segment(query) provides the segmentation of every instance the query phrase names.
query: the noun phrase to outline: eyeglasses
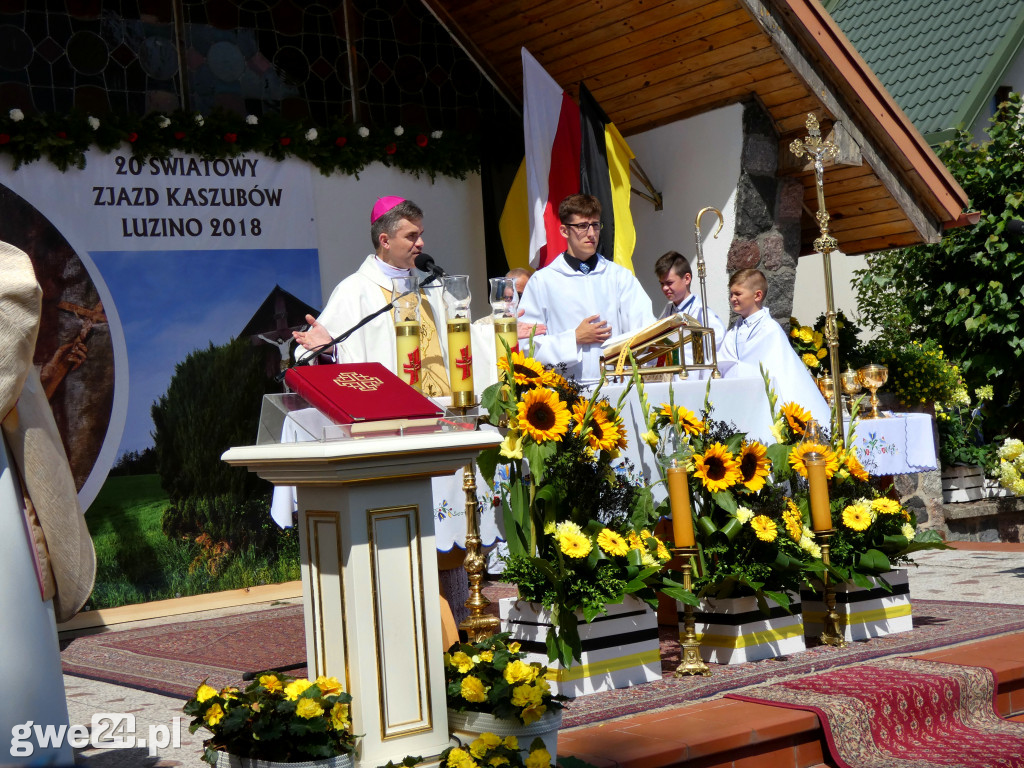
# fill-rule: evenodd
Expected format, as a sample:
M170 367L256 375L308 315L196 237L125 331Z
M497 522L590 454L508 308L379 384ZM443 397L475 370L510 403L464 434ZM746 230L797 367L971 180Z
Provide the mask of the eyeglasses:
M592 227L596 233L600 233L604 225L600 222L583 222L581 223L574 223L566 224L566 226L573 229L581 236L586 235Z

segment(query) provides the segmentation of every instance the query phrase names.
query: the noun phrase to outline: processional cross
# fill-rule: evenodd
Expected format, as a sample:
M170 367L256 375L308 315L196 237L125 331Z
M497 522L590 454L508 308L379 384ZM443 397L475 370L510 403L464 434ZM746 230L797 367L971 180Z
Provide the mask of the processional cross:
M837 240L829 234L828 228L830 217L825 206L823 171L824 161L835 157L840 149L831 141L823 141L817 119L812 112L805 122L808 134L805 138L792 141L789 150L799 159L806 153L813 162L818 203L818 210L815 216L819 226L820 234L813 243L815 250L822 254L825 277L826 299L826 316L825 335L829 349L829 358L832 380L838 391L839 367L838 334L832 281L831 254L838 246ZM843 439L843 420L841 400L836 400L833 438Z

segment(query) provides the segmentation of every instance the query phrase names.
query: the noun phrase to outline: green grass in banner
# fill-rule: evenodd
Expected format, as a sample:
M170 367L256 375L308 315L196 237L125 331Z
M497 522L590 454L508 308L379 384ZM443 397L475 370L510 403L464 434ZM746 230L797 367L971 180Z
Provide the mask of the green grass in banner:
M290 529L284 532L275 551L261 552L250 546L237 551L222 551L212 541L205 546L191 540L171 540L162 532L161 519L170 502L160 483L159 475L110 476L86 514L86 521L93 538L97 561L96 583L89 604L94 609L291 581L299 578L298 536Z

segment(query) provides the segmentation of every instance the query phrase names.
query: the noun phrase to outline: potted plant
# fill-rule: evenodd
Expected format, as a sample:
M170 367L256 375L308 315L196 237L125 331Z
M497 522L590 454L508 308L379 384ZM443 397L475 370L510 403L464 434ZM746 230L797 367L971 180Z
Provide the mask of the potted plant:
M550 755L556 755L558 731L561 721L564 696L553 694L547 679L548 667L528 659L519 642L509 640L509 633L503 632L473 643L454 644L444 656L449 727L450 731L463 742L487 732L496 733L502 736L513 735L529 744L535 736L541 738Z
M528 749L520 748L518 738L514 735L503 736L492 733L484 733L467 744L449 747L440 756L439 766L446 768L472 768L476 766L508 766L508 768L551 768L555 763L555 759L540 739L534 739L530 744Z
M805 631L808 636L820 634L825 609L821 596L821 578L827 568L837 592L845 594L845 598L837 603L847 639L858 639L912 629L911 610L905 565L912 563L910 555L919 550L948 548L935 530L918 531L916 515L897 501L886 496L861 465L854 448L847 449L841 437L829 436L826 429L822 428L823 444L810 445L803 439L810 415L791 403L782 408L773 428L777 442L768 449L780 476L791 482L794 508L799 509L805 521L809 520L810 507L805 456L811 450L825 456L833 535L830 541L830 555L828 567L822 563L817 543L812 553L815 557L807 565L807 572L817 577L801 593ZM855 402L848 427L847 440L851 439L856 427L858 406ZM774 420L775 398L769 387L768 396Z
M576 694L661 678L656 618L656 590L677 590L682 598L681 586L660 576L670 556L664 544L651 534L657 519L650 490L627 466L612 466L627 439L619 408L600 396L601 383L586 397L578 384L516 350L502 359L503 371L498 383L486 389L482 401L492 423L507 430L502 446L482 453L477 463L485 478L493 478L497 464L507 464L507 481L494 488L502 503L508 548L502 580L516 584L520 599L501 601L502 620L527 652L554 663L555 686L560 693ZM629 665L604 663L584 676L566 672L575 660L587 667L591 644L604 647L599 638L618 634L633 640L620 648Z
M673 450L676 461L686 466L693 511L697 554L693 592L701 601L695 624L704 660L720 663L738 663L799 651L805 647L798 595L808 562L819 552L801 510L788 498L786 488L776 482L768 447L713 417L713 407L706 401L701 416L671 402L651 409L638 376L636 382L643 412L648 414L649 431L644 439L660 453ZM737 615L748 618L737 626Z
M201 727L212 734L204 741L205 751L202 759L212 765L245 768L259 763L261 768L274 765L351 767L357 739L352 733L349 711L351 697L334 677L319 677L314 681L270 671L260 674L243 690L233 687L218 690L203 682L182 710L193 718L188 730L193 734Z
M978 388L975 393L978 400L977 406L972 408L970 399L965 386L959 386L951 402L936 403L936 422L939 438L939 454L942 466L943 501L949 503L961 502L979 499L985 496L985 469L994 469L997 460L995 444L984 444L984 404L992 398L992 386Z

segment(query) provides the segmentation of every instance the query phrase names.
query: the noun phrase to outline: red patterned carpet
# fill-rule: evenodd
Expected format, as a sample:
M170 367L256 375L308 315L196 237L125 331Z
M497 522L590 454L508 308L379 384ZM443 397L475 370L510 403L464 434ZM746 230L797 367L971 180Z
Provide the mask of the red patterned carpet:
M803 678L760 686L726 697L815 712L822 723L833 759L840 768L1024 768L1024 724L1001 719L995 711L995 679L990 669L905 658L894 658L812 675Z
M215 687L240 683L245 673L304 664L305 652L301 606L284 606L213 619L171 622L164 625L84 636L62 642L62 658L66 673L184 698L188 697L205 678ZM918 600L914 602L915 631L854 643L842 649L820 646L792 656L730 666L713 665L715 674L707 678L672 678L679 659L679 647L671 627L662 627L663 679L642 685L583 697L571 702L563 718L565 728L702 699L791 675L800 675L900 654L914 653L1024 629L1024 606ZM304 667L292 673L304 674Z

